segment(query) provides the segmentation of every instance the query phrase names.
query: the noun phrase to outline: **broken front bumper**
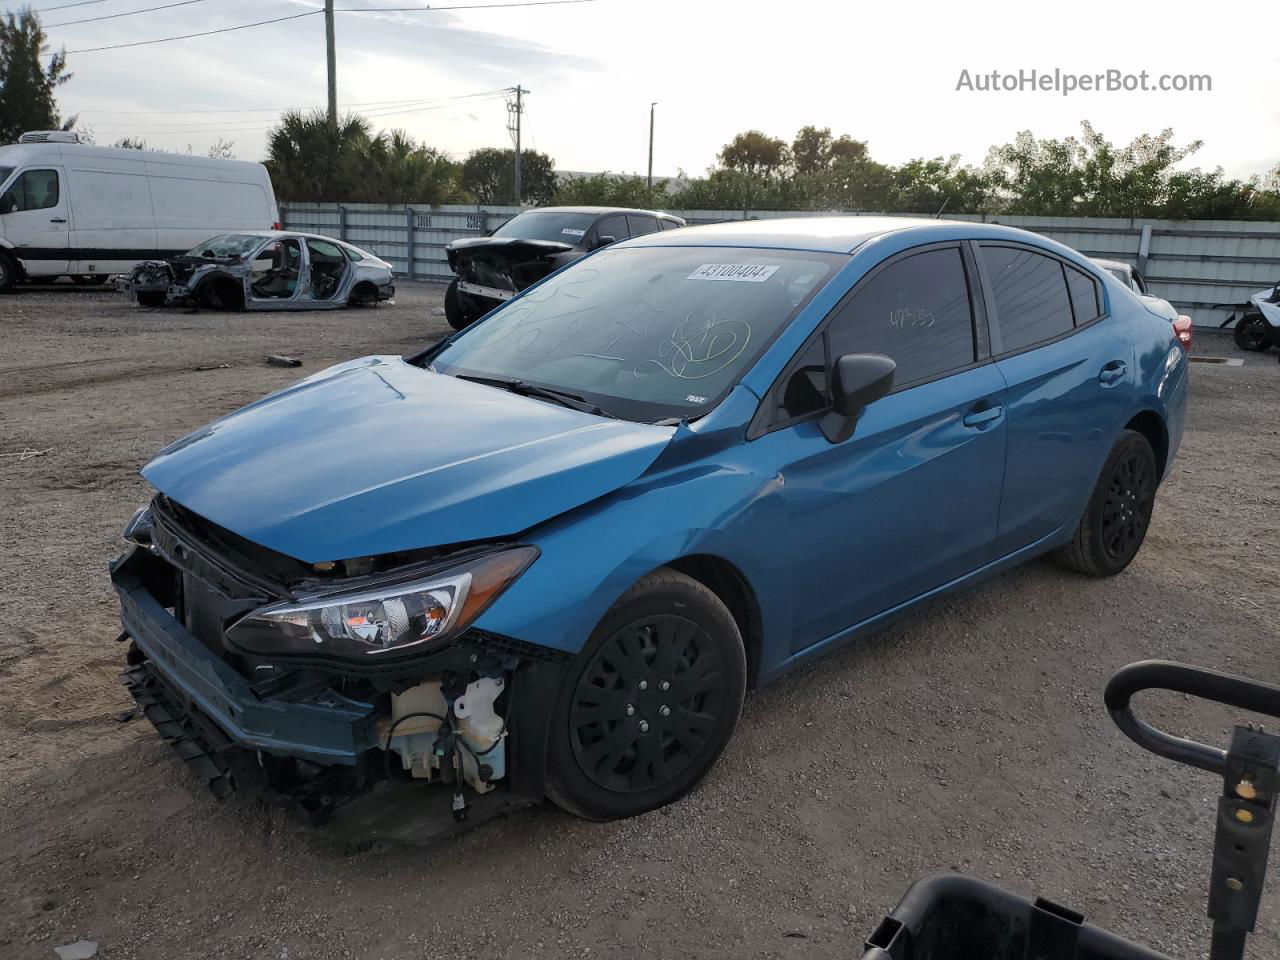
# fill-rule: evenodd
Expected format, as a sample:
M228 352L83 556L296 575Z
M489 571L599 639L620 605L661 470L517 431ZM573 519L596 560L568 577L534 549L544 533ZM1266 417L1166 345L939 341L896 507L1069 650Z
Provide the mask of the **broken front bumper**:
M148 560L146 552L136 548L112 565L111 576L120 600L122 626L146 660L139 664L160 686L168 701L194 720L193 728L211 722L231 744L252 750L309 760L321 764L354 765L362 753L376 745L373 704L340 698L328 691L315 701L280 701L259 697L244 677L207 647L166 609L147 587L140 567ZM126 678L132 693L136 684Z

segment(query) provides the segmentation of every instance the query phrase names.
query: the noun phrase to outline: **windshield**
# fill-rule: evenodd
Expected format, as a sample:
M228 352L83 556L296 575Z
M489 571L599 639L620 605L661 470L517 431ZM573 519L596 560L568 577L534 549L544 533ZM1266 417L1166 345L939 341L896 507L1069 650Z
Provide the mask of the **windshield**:
M517 215L493 232L492 236L555 241L576 245L582 240L594 219L593 214L546 211L531 211Z
M266 238L259 236L230 234L218 236L203 242L188 252L187 256L211 259L216 258L241 258L251 253L264 243Z
M468 329L432 358L431 369L447 374L519 380L572 393L625 420L652 421L699 415L716 404L846 257L830 254L737 248L643 247L606 250L572 265Z

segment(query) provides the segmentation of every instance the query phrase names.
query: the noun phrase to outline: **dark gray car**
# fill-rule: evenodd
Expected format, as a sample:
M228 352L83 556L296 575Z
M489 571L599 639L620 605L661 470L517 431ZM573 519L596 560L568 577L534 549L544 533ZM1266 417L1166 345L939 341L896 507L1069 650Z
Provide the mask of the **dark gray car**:
M446 248L447 261L456 276L447 289L445 300L446 319L455 330L461 329L543 277L598 248L630 238L686 226L684 219L655 211L607 207L546 207L520 213L487 236L452 241Z

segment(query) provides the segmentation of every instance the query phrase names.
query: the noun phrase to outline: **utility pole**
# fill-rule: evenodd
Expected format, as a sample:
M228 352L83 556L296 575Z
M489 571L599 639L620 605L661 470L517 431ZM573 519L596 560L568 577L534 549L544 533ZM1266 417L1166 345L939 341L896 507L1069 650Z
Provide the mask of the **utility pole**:
M327 111L329 124L336 128L337 124L336 69L335 35L334 24L334 0L325 0L324 8L327 54Z
M649 142L648 163L647 186L648 190L652 191L653 173L654 116L654 109L656 106L656 102L651 102L649 134Z
M530 92L519 85L513 88L508 88L508 92L515 95L514 101L508 100L507 104L509 113L508 128L513 140L515 150L514 163L514 183L515 203L521 206L523 197L522 184L522 132L523 94Z

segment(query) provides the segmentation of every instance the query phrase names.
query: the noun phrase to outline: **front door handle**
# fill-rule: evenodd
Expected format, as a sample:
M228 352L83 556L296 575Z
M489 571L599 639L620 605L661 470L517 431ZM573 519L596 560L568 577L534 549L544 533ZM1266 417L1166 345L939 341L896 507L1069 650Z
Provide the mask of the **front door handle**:
M49 222L52 223L65 223L68 221L64 218L51 218Z
M964 426L979 428L1000 418L1003 414L1003 405L996 404L982 409L971 410L963 419Z
M1100 383L1105 386L1113 385L1123 379L1126 373L1127 365L1124 360L1115 360L1106 364L1100 372L1098 378Z

